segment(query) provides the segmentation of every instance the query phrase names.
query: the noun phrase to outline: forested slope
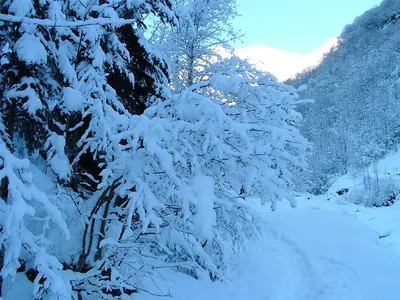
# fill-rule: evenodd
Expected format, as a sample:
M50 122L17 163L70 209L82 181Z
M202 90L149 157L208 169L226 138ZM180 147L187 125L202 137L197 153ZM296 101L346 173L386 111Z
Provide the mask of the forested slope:
M298 86L306 85L307 89L300 96L315 100L314 104L303 104L300 109L304 119L301 129L303 134L313 143L312 155L307 185L312 185L312 191L319 193L329 187L329 179L353 170L362 170L391 150L396 149L400 140L400 67L400 3L395 0L384 0L381 5L366 12L343 30L338 46L330 51L319 66L304 72L288 83Z

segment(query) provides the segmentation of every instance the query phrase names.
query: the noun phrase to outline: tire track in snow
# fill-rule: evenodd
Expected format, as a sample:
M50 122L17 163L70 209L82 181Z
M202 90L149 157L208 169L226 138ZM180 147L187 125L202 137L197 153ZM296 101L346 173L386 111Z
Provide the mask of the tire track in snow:
M282 288L278 290L276 295L266 298L270 300L317 300L319 287L320 285L317 279L316 273L308 256L304 250L296 243L281 232L272 228L266 228L266 234L274 239L276 243L273 247L276 252L276 257L281 260L280 271L281 269L281 280L283 284Z
M318 296L318 299L324 300L327 299L338 299L345 300L360 299L357 295L357 291L352 290L352 286L358 274L357 270L356 270L347 264L334 258L331 258L323 255L319 255L315 258L318 264L320 277L322 278Z

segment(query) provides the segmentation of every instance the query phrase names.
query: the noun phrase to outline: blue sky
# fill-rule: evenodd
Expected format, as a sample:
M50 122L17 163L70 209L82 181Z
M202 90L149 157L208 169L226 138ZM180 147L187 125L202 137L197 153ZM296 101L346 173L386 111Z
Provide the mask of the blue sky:
M330 38L337 37L341 32L344 26L352 22L356 16L360 15L367 10L372 7L379 4L382 0L237 0L239 12L243 15L237 19L234 24L237 29L241 29L246 36L242 39L244 43L236 43L236 48L246 47L250 45L262 45L283 50L305 54L308 53L324 44Z

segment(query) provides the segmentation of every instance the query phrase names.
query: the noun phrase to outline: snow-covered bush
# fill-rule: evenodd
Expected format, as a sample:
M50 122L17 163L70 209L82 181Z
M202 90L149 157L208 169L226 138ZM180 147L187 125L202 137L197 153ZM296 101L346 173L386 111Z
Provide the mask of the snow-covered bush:
M349 189L349 192L343 196L346 201L371 207L373 206L376 207L389 206L393 204L396 200L400 192L400 183L397 178L389 177L383 177L377 178L376 176L369 184L365 185L360 185Z
M241 241L256 234L257 215L246 203L246 197L260 197L275 208L277 201L285 198L292 202L289 192L290 182L290 167L301 166L306 143L295 128L289 124L299 117L293 110L295 91L272 80L268 76L251 78L245 73L217 74L209 82L204 82L166 100L156 102L140 116L133 116L115 128L114 141L105 159L105 169L101 172L102 180L91 222L96 223L95 214L100 213L104 204L103 221L108 216L114 216L100 225L101 230L97 248L89 248L85 254L85 261L97 256L107 257L108 265L113 260L117 265L122 258L138 258L141 252L151 253L160 259L147 263L149 271L162 260L164 266L183 266L193 275L204 268L213 277L222 277L227 264L226 251L234 245L240 246ZM211 99L203 89L209 89L214 93L230 94L225 102ZM85 236L89 244L92 236ZM144 272L144 266L139 269Z

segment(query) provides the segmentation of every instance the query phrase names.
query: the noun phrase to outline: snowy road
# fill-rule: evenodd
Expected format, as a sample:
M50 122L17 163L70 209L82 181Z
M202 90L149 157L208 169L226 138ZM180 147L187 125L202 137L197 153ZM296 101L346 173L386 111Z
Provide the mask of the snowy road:
M334 299L363 300L400 299L400 286L398 282L400 275L400 259L397 253L390 248L385 248L379 245L379 235L351 217L338 212L331 211L304 209L286 210L269 215L269 226L284 233L294 246L307 255L303 261L307 261L314 276L314 293L312 297L298 298L302 299L319 299L323 300ZM288 248L280 250L286 252Z
M213 283L207 280L197 281L180 274L172 274L173 280L158 283L163 292L169 289L173 299L180 300L229 300L372 300L400 300L400 256L390 247L382 244L378 233L358 220L351 214L315 206L301 206L297 209L281 208L276 212L268 212L265 216L268 221L267 227L261 239L255 244L250 246L247 252L234 259L233 266L232 281L225 283ZM157 297L142 294L137 299L144 300L157 299Z

